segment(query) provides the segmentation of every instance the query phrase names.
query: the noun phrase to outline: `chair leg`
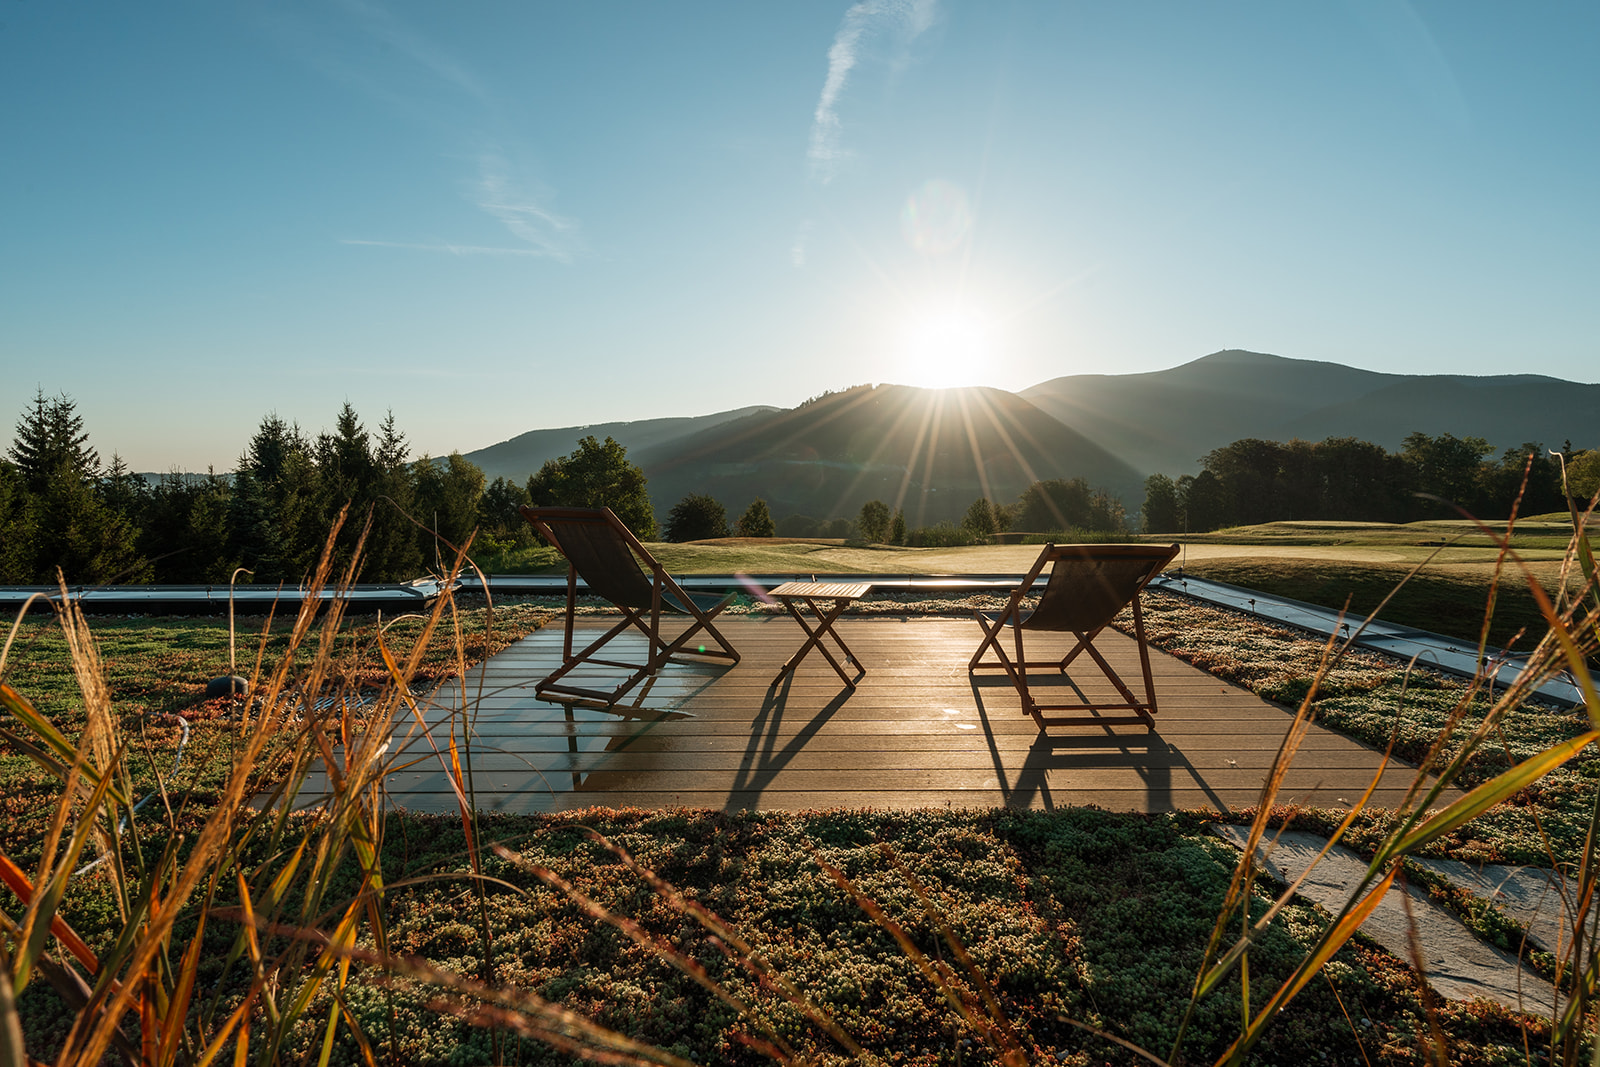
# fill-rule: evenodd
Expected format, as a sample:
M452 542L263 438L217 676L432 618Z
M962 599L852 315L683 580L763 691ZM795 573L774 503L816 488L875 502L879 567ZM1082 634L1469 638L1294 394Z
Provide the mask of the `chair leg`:
M1086 653L1123 699L1125 704L1101 704L1093 703L1046 705L1025 703L1041 726L1141 724L1154 732L1156 707L1153 680L1147 644L1144 640L1140 618L1136 611L1135 628L1146 697L1142 703L1093 643L1105 627L1088 633L1072 632L1076 642L1061 660L1050 663L1063 673L1081 655ZM1070 718L1063 716L1046 716L1045 712L1099 712L1125 709L1131 715L1115 718L1105 718L1098 715ZM1025 692L1025 673L1018 692Z
M1002 613L991 623L983 613L975 611L974 616L984 630L983 639L978 649L969 662L969 672L978 667L986 650L992 645L996 648L997 653L1003 661L1004 654L998 643L997 636L1003 626L1007 613Z
M1028 666L1024 650L1020 621L1013 629L1016 657L1016 670L1013 676L1013 680L1019 693L1024 713L1032 716L1042 731L1044 725L1037 703L1032 696L1027 679L1026 671Z
M1153 681L1153 675L1147 642L1143 626L1140 598L1137 594L1133 600L1133 613L1135 634L1145 686L1149 712L1152 717L1150 729L1154 730L1153 718L1158 711Z

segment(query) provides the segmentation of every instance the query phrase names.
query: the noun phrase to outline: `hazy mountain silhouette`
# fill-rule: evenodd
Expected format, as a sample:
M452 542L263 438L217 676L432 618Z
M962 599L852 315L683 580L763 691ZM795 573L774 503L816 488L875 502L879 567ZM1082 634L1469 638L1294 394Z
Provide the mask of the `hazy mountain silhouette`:
M1351 435L1397 451L1410 432L1483 436L1499 451L1534 440L1558 448L1569 438L1579 448L1600 446L1600 387L1535 375L1401 375L1229 349L1164 371L1122 375L1075 375L1053 379L1015 394L988 388L940 391L893 385L867 386L824 395L795 409L750 407L693 418L669 418L535 430L466 455L488 474L523 481L548 459L570 453L584 434L617 439L647 474L652 501L660 515L689 492L710 492L735 514L760 495L777 516L852 517L869 498L904 507L912 526L957 518L978 494L1010 503L1035 479L1081 477L1120 496L1131 513L1141 504L1144 475L1196 473L1207 452L1248 436L1281 441Z
M602 442L609 435L631 453L756 413L778 411L782 409L757 405L695 417L674 417L532 430L503 442L465 453L465 457L483 469L487 478L505 477L516 482L524 482L548 460L572 453L581 437L592 435Z
M1600 385L1575 383L1537 375L1406 377L1353 401L1331 404L1287 421L1272 435L1279 439L1321 440L1330 436L1355 436L1398 450L1407 433L1474 435L1487 439L1498 451L1535 441L1559 449L1567 438L1577 447L1600 446Z
M737 514L755 497L765 498L774 515L804 514L816 517L853 517L865 502L875 498L903 509L912 527L958 518L978 495L1009 503L1036 479L1081 477L1120 496L1134 508L1142 496L1143 473L1015 394L988 388L933 390L882 384L826 394L795 409L757 413L629 454L644 469L657 512L664 512L690 491L709 493Z
M1500 450L1534 440L1558 447L1569 437L1578 448L1600 444L1600 387L1533 375L1474 376L1424 376L1381 373L1326 363L1229 349L1165 371L1123 375L1076 375L1053 379L1022 391L1020 395L1141 471L1175 475L1197 472L1205 453L1242 438L1321 440L1331 436L1354 436L1398 451L1405 436L1415 431L1482 436Z

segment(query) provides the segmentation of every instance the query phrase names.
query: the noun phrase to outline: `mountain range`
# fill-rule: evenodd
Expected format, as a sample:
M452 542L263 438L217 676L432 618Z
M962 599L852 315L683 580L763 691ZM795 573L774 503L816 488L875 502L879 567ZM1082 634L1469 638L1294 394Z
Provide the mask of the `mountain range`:
M465 455L491 476L524 480L546 460L570 453L581 436L614 437L644 470L659 514L689 492L709 492L735 513L759 495L777 516L852 517L869 498L904 507L912 526L956 518L978 494L1009 502L1036 479L1082 477L1137 508L1148 473L1196 474L1207 452L1247 436L1280 441L1352 436L1398 450L1410 432L1484 437L1498 450L1527 443L1600 447L1600 386L1529 374L1485 376L1393 374L1230 349L1167 370L1123 375L1093 374L1058 377L1015 393L989 388L934 390L894 385L864 386L823 395L795 408L749 407L692 418L670 418L537 430Z

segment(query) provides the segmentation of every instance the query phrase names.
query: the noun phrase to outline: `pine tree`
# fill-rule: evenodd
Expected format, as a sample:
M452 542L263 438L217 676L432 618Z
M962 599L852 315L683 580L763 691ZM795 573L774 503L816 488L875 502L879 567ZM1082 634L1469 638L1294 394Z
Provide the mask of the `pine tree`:
M231 547L243 566L251 569L257 582L297 581L306 576L319 554L326 532L323 512L319 506L318 472L309 447L300 429L272 414L265 417L239 461L230 507Z
M373 580L404 580L417 577L422 571L422 555L418 545L417 526L413 524L415 505L415 477L409 461L410 445L398 427L391 409L380 426L376 446L373 451L374 467L372 525L368 536L366 575Z
M342 508L348 507L348 513L335 545L335 566L342 574L360 542L375 500L378 472L369 437L352 405L346 400L337 416L335 432L319 434L314 451L317 469L318 505L324 538ZM364 553L363 572L371 577L370 557Z
M89 483L100 474L98 454L88 444L88 435L72 399L64 394L49 400L39 388L32 407L18 423L10 453L26 489L32 493L42 493L52 479L68 475Z
M71 584L84 585L147 580L149 568L136 551L138 530L132 518L109 509L101 497L99 460L73 400L64 394L48 400L41 389L17 426L10 452L16 474L8 508L10 533L5 568L33 583L54 583L59 575ZM119 462L114 473L120 488L126 488L127 471Z
M20 473L14 464L0 457L0 584L25 584L33 581L31 550L33 535L31 525L32 514L28 504L28 496Z

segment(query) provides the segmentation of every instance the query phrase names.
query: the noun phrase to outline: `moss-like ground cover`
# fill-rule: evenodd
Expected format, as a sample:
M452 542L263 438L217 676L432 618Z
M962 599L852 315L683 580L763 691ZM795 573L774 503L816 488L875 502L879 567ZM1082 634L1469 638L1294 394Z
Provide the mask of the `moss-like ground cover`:
M823 812L800 815L592 811L545 817L484 817L483 836L561 874L597 900L677 944L765 1012L795 1045L830 1057L840 1051L768 992L762 992L693 925L581 832L593 826L731 922L870 1050L894 1063L990 1062L894 942L822 873L811 850L847 872L931 953L938 952L932 927L882 847L913 870L990 979L1035 1053L1067 1063L1130 1062L1128 1052L1063 1020L1082 1022L1166 1055L1237 856L1206 833L1204 814L1137 816L1078 809L1055 812ZM751 1024L612 928L598 924L520 867L490 856L484 873L512 884L489 895L495 980L533 991L700 1063L760 1060L737 1039ZM226 669L226 632L212 622L129 620L95 625L117 709L154 739L173 736L161 714L179 709L196 727L185 772L168 787L203 813L208 785L227 761L227 703L191 704L201 681ZM1427 1023L1414 976L1394 957L1356 941L1273 1025L1254 1062L1418 1063ZM385 920L394 949L476 976L483 966L460 821L392 813L385 822ZM1148 625L1156 645L1272 699L1297 703L1323 649L1320 642L1173 597L1149 596ZM1358 653L1329 675L1315 709L1321 722L1383 747L1394 734L1397 754L1419 759L1459 697L1461 684ZM1582 830L1593 793L1594 761L1576 762L1461 830L1433 851L1465 858L1549 863L1541 831L1564 856ZM490 1037L434 1002L437 993L402 984L392 993L365 972L345 994L373 1044L402 1063L489 1063ZM1454 1063L1524 1063L1522 1022L1496 1007L1445 1005L1440 1018ZM14 648L6 681L35 697L74 735L74 687L59 640L42 630ZM26 864L36 847L49 791L13 753L0 763L5 851ZM1326 920L1312 907L1292 907L1251 954L1252 1001L1270 994ZM1483 754L1468 770L1472 780L1580 728L1575 715L1531 708L1506 723L1506 755ZM1238 979L1203 1003L1185 1042L1186 1062L1209 1061L1238 1032ZM545 613L529 606L500 610L489 634L481 617L463 616L463 645L476 660L532 628ZM75 882L63 911L100 948L112 935L116 918L96 875ZM54 995L36 983L24 996L32 1054L45 1056L64 1033ZM203 981L215 986L232 930L213 921ZM541 1044L515 1044L503 1055L508 1062L567 1062ZM1370 848L1388 827L1382 812L1359 819L1350 842ZM346 668L361 678L372 634L353 626ZM430 678L451 673L456 653L448 649L427 660ZM1494 938L1515 934L1491 913L1474 925ZM150 783L172 749L152 739ZM1299 812L1295 823L1311 829L1332 822L1328 813ZM297 1052L313 1049L321 1030L306 1023ZM338 1062L358 1062L354 1042L341 1043ZM1536 1049L1543 1024L1531 1023L1526 1039ZM1260 908L1275 889L1263 883L1254 894Z
M672 942L765 1016L799 1051L836 1059L842 1052L793 1007L761 988L706 935L583 832L596 829L740 930L757 952L825 1008L867 1050L891 1064L990 1063L994 1059L887 934L821 871L812 852L843 870L931 955L951 958L889 854L913 872L990 982L1037 1063L1132 1063L1128 1051L1064 1021L1072 1019L1167 1055L1237 857L1193 815L1124 815L1074 808L1056 812L821 812L808 814L608 811L487 820L481 829L525 860L549 867L602 904ZM510 883L490 896L496 980L556 1000L612 1028L704 1064L767 1062L739 1041L756 1028L654 954L592 919L519 866L492 858L484 873ZM1429 1029L1418 986L1406 966L1380 950L1357 942L1341 951L1318 982L1277 1019L1252 1063L1421 1064L1419 1037ZM393 815L384 841L389 938L394 950L467 975L480 974L481 956L459 820ZM372 1044L404 1064L491 1063L491 1036L435 1003L438 992L402 983L392 990L366 972L344 993ZM1454 1004L1441 1010L1453 1064L1522 1063L1523 1025L1536 1046L1543 1030L1501 1009ZM1253 1002L1273 992L1327 920L1312 907L1294 906L1250 954ZM1183 1042L1186 1063L1210 1062L1238 1034L1238 978L1203 1002ZM47 1009L50 993L30 988L30 1050L46 1054L62 1029ZM213 922L202 982L217 983L232 929ZM533 1043L512 1041L505 1062L563 1065L570 1058ZM320 1021L302 1027L293 1055L313 1050L321 1036ZM343 1042L334 1063L360 1063L354 1042ZM91 882L77 891L79 919L96 891ZM1275 890L1265 883L1252 894L1257 914Z
M1148 593L1145 605L1147 634L1154 645L1225 680L1294 708L1303 699L1325 649L1325 642L1276 625L1161 593ZM1353 650L1323 679L1313 706L1316 722L1385 750L1392 742L1395 756L1416 764L1425 757L1468 687L1465 681L1374 654ZM1551 849L1562 861L1576 856L1583 842L1600 772L1600 757L1591 749L1431 848L1434 854L1470 861L1551 865ZM1552 744L1578 736L1588 727L1582 710L1527 704L1513 712L1503 725L1498 746L1481 748L1469 761L1457 785L1469 789ZM1360 818L1352 831L1351 844L1372 843L1390 824L1379 812ZM1464 732L1480 721L1489 704L1479 696L1461 721Z

